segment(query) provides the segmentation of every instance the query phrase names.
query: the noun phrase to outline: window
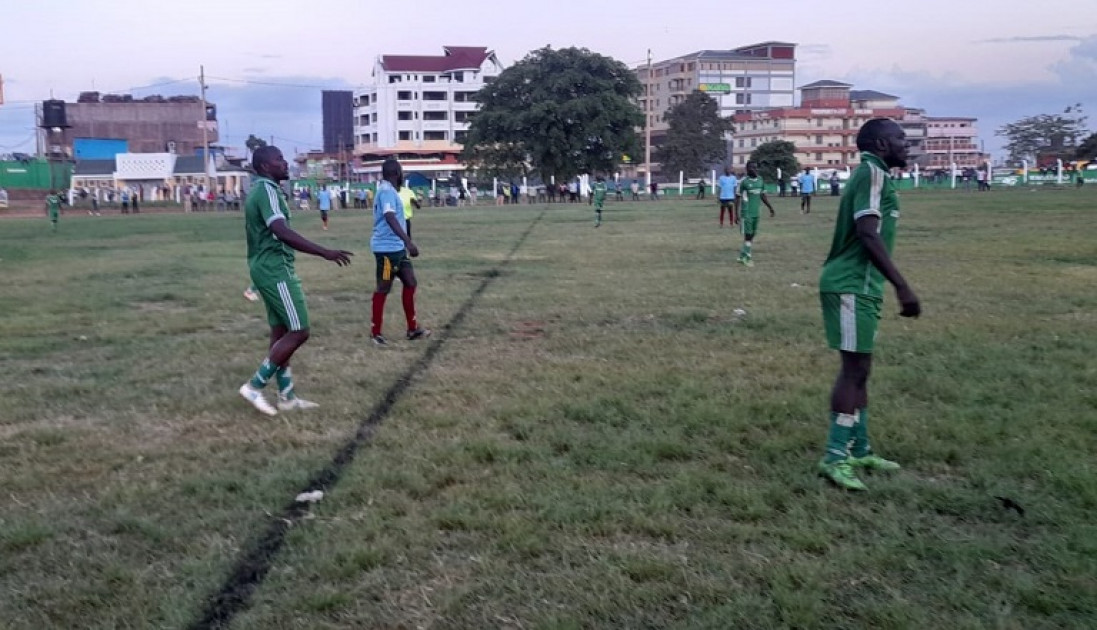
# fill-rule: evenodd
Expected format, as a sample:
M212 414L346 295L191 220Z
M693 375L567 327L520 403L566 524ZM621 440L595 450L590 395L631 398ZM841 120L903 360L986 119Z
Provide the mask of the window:
M737 77L736 79L735 86L738 88L751 88L751 77Z
M459 91L454 93L454 102L476 102L476 92L471 92Z
M423 113L423 120L428 121L443 121L448 120L448 111L427 111Z
M432 75L423 75L422 80L423 83L435 83L436 81L436 76Z
M823 136L821 135L816 135L815 138L817 147L823 144Z
M819 127L823 127L824 120L821 118L817 119L816 120L816 126Z
M407 101L412 99L412 91L397 91L397 100Z
M456 131L454 135L454 142L463 144L466 141L468 132L466 131Z
M389 78L389 83L392 84L401 82L401 77L398 75L390 75Z
M366 114L359 117L359 126L368 126L370 123L370 115Z
M460 123L464 123L468 122L471 117L472 112L458 111L454 113L454 118L455 122Z
M456 82L463 82L464 77L464 73L460 71L456 72L455 71L452 75L453 79L452 80Z
M751 146L752 148L757 146L757 138L751 138Z
M398 131L398 139L402 141L406 141L411 140L411 131Z
M377 113L372 113L371 116L371 121L374 123L376 123L378 118L377 119L378 115Z
M423 139L429 141L443 141L447 140L447 132L443 131L427 131L423 133Z
M751 104L752 100L752 95L748 93L740 93L736 95L736 104L742 105L745 104Z
M824 158L822 158L822 154L821 152L817 152L816 154L815 152L815 159L816 161L820 161Z
M398 111L398 119L403 121L412 120L412 111Z
M443 101L448 100L447 93L440 91L425 91L421 94L424 101Z

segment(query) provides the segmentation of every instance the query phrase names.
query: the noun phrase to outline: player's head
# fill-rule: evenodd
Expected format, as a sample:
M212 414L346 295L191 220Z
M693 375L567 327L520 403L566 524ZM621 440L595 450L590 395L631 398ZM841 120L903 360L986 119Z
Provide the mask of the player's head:
M727 164L725 167L724 171L725 175L729 176L733 175L733 169L731 165Z
M288 168L288 164L284 158L281 150L272 145L257 148L253 154L252 166L256 174L267 177L276 181L283 181L289 179Z
M398 190L403 186L403 171L399 161L394 158L387 158L382 165L382 178L390 183Z
M748 177L756 177L758 174L758 166L757 162L753 161L749 161L746 165L746 173Z
M604 182L605 180L604 176L600 175L599 174L596 178L596 181L600 182Z
M859 150L871 153L882 159L888 167L896 168L902 168L907 165L908 149L905 133L899 124L893 120L886 118L874 118L865 123L858 132L857 139L857 146Z

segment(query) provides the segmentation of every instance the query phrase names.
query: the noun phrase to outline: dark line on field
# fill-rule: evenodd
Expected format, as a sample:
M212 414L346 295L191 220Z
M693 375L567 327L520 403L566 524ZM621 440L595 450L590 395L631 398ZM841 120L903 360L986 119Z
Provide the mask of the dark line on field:
M543 209L521 235L503 260L487 272L481 282L445 325L423 354L397 378L371 412L359 425L356 432L337 452L329 464L312 477L298 492L317 490L328 491L336 485L359 451L370 443L384 419L411 385L414 379L426 370L440 351L449 335L465 318L488 287L501 273L546 213ZM252 541L243 554L239 556L228 577L217 592L209 598L199 620L189 627L195 630L227 627L235 616L249 606L251 597L269 573L290 529L309 512L309 504L291 501L276 515L258 538Z

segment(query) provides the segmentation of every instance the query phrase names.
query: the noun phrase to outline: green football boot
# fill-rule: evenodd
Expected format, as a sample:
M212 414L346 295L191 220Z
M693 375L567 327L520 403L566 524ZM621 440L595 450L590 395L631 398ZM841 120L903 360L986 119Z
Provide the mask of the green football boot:
M850 464L850 459L831 462L819 461L818 470L820 475L828 479L836 485L846 490L861 491L867 490L867 486L856 476Z

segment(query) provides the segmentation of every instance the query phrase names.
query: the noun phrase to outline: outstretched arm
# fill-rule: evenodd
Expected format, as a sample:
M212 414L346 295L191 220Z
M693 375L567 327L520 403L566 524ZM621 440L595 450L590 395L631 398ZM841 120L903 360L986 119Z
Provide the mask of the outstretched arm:
M294 249L305 253L318 256L335 263L340 266L350 265L350 258L354 253L342 250L333 250L325 248L308 240L290 228L282 218L274 220L269 227L277 238Z
M921 310L919 300L892 261L879 234L879 217L874 215L867 215L856 220L856 233L871 262L895 288L898 300L901 306L900 315L904 317L919 317Z

